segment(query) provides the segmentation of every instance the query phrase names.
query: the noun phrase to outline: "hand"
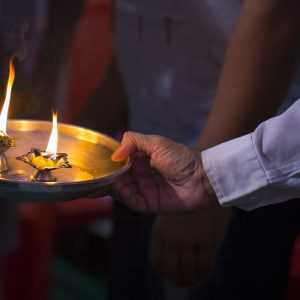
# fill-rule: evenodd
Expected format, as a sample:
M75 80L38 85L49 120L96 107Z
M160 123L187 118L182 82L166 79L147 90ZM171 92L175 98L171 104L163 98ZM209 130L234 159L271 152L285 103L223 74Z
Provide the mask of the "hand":
M117 183L116 187L124 201L130 207L139 210L156 211L189 210L214 206L217 204L216 198L208 187L209 187L208 181L202 168L200 153L195 152L184 146L162 137L151 135L145 135L129 132L124 134L120 148L113 154L112 159L116 161L121 161L131 156L133 163L130 175L129 173Z
M217 247L224 234L226 226L229 220L230 212L228 209L218 208L192 213L188 213L177 215L166 215L158 217L154 225L152 235L151 252L150 252L153 268L164 278L179 286L201 286L206 282L212 270Z

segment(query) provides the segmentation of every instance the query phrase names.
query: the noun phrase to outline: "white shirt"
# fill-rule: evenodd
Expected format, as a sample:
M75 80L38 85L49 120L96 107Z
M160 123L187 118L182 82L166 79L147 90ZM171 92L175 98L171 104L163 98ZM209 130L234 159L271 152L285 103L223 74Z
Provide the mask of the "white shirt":
M299 100L281 115L268 120L264 122L252 133L219 145L207 150L202 153L203 166L221 205L228 206L235 206L245 210L252 210L256 208L300 197L300 100Z

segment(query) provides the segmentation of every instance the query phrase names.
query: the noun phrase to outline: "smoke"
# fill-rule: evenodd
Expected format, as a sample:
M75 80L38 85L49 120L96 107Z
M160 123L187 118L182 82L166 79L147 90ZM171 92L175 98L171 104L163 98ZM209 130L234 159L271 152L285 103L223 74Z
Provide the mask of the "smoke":
M29 24L24 20L19 20L15 17L10 17L6 16L0 18L0 56L3 58L15 56L20 61L24 60L27 54L28 50L28 42Z

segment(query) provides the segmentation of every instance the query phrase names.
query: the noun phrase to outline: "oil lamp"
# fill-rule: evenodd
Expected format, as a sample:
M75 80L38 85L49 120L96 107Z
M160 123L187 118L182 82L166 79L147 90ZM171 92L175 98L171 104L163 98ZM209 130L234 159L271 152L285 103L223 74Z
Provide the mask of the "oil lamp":
M46 150L42 150L35 148L31 149L31 151L24 155L17 157L17 160L20 160L28 164L36 170L34 174L31 178L32 181L41 182L54 182L57 180L55 176L51 172L57 169L68 168L72 168L68 160L68 155L65 153L57 153L58 139L57 113L53 113L52 129L49 140Z
M2 110L0 116L0 173L4 173L4 172L8 171L8 163L7 158L5 154L11 147L15 146L15 139L7 134L7 124L8 114L11 96L12 90L13 85L15 77L15 72L13 64L13 59L11 59L9 65L9 75L5 99Z
M5 200L23 202L50 202L63 201L81 198L96 192L107 193L120 176L129 170L131 166L130 159L120 162L112 161L111 156L120 144L110 137L98 132L68 124L57 124L57 115L53 114L52 125L50 122L34 120L8 120L8 114L15 73L12 59L9 66L9 75L5 100L0 116L0 189L1 199ZM60 145L66 153L58 153L58 126ZM17 147L13 147L15 143L17 139ZM31 148L31 152L26 152Z
M8 120L7 126L8 132L17 140L17 146L10 149L6 154L9 164L9 171L0 175L0 189L1 199L9 201L26 202L56 202L82 198L95 193L107 194L117 179L130 169L131 163L129 159L121 162L115 162L110 158L119 145L118 141L101 133L88 129L68 124L56 124L55 119L51 122L36 120ZM57 135L59 139L59 146L69 155L57 153ZM57 125L59 129L59 135L57 131ZM73 168L69 168L71 163ZM28 152L31 148L35 148Z

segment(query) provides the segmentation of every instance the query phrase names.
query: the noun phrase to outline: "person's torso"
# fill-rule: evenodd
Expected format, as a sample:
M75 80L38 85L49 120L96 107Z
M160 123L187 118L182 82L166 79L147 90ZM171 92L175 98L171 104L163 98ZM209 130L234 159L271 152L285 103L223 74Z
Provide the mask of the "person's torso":
M193 0L184 1L180 0L116 0L116 17L115 40L116 51L128 96L130 129L147 133L164 135L183 143L191 145L196 143L207 117L216 89L218 79L221 69L228 40L240 11L241 0L205 0L201 1Z

